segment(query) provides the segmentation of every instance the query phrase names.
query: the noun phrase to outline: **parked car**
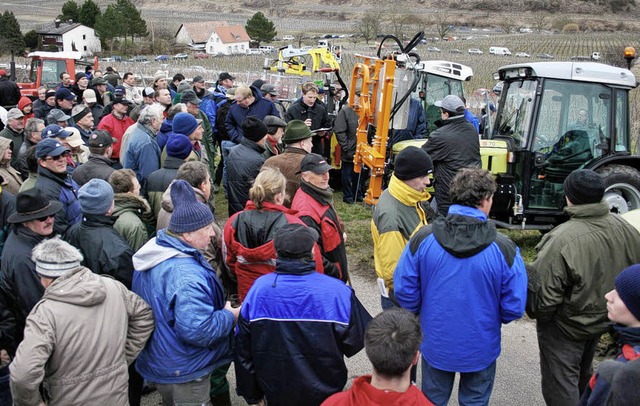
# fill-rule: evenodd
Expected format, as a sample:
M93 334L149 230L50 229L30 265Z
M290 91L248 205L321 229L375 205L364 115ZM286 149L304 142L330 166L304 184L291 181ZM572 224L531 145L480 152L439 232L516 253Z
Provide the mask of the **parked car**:
M156 61L165 61L169 60L169 59L168 55L157 55L155 58Z
M135 56L128 61L132 62L147 62L148 60L146 56L142 55L139 55Z
M524 52L517 52L515 56L518 57L522 57L529 58L530 56L530 55Z
M173 56L174 61L175 60L184 60L188 59L188 54L184 53L179 53Z
M284 35L282 38L283 41L291 41L295 40L295 37L291 35Z
M449 53L461 54L462 52L461 50L457 49L453 49L449 51L451 52Z
M123 61L123 57L119 55L113 55L109 58L111 58L116 62L121 62Z
M194 59L208 59L210 57L209 54L202 52L198 52L194 54Z
M477 48L472 48L468 50L469 55L470 54L476 54L480 55L484 52Z
M554 56L551 55L547 53L542 53L537 55L537 58L544 59L554 59Z
M248 48L246 51L247 55L259 55L263 53L260 49L256 48Z
M440 52L442 51L438 48L433 46L429 46L427 49L427 51L432 52Z
M101 58L100 61L105 62L115 62L115 59L111 57L103 57L105 58Z

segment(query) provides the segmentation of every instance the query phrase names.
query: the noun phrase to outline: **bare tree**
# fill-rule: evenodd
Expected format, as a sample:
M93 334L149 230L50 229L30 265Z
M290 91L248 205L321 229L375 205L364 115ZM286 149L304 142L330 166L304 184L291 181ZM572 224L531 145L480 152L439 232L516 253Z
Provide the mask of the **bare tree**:
M380 30L381 25L380 22L380 14L366 13L360 20L356 26L357 33L364 39L366 44L368 44L370 40L375 39Z

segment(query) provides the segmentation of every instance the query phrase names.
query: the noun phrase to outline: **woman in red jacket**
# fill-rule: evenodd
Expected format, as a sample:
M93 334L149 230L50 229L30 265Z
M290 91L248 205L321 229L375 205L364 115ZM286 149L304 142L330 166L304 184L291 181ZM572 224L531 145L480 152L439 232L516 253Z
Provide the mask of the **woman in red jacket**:
M271 168L263 168L256 178L252 187L249 192L250 199L247 203L245 209L229 218L224 228L224 241L223 250L229 270L237 278L239 300L242 301L257 278L275 270L276 254L273 242L273 235L284 225L290 223L304 224L296 216L296 212L283 206L285 195L286 179L279 170ZM322 271L322 262L319 248L315 246L316 271Z

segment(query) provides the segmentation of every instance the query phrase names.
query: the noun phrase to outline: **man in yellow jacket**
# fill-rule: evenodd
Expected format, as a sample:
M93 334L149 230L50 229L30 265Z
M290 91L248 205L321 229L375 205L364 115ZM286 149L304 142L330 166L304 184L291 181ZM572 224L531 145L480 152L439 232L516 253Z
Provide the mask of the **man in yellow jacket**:
M388 187L382 194L374 210L371 225L371 229L374 245L374 263L381 295L381 305L384 310L397 304L393 292L393 276L396 265L409 239L418 229L427 224L428 213L433 213L429 206L430 194L425 190L430 184L429 174L433 171L433 164L428 154L421 148L408 146L399 153L394 162L394 172Z

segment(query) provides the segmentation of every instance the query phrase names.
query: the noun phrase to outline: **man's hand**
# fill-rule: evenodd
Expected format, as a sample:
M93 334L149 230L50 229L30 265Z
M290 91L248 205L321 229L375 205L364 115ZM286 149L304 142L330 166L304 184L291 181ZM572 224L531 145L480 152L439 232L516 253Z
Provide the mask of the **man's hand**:
M224 309L229 310L233 314L236 322L240 314L241 306L235 307L233 307L230 301L227 301L225 305Z

